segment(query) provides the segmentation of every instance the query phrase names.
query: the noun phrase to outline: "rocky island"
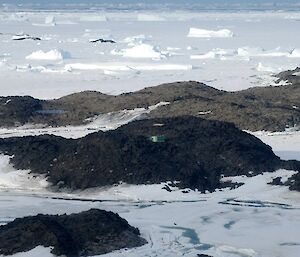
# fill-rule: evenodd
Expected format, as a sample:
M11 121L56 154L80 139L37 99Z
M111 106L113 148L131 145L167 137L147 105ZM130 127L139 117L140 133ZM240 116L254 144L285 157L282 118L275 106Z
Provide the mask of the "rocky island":
M89 256L98 255L125 248L139 247L147 243L146 240L141 237L138 229L131 226L117 214L97 209L91 209L91 210L76 214L66 215L40 215L15 219L14 221L0 227L0 254L5 255L11 255L16 253L29 251L38 246L52 247L52 253L58 256L64 255L68 257Z

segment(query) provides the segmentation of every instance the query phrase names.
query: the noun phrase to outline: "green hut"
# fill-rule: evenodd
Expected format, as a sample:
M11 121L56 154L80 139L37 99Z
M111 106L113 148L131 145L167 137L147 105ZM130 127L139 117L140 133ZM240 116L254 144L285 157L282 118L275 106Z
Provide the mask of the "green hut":
M166 141L166 137L163 135L153 135L155 136L151 136L150 139L153 143L162 143Z

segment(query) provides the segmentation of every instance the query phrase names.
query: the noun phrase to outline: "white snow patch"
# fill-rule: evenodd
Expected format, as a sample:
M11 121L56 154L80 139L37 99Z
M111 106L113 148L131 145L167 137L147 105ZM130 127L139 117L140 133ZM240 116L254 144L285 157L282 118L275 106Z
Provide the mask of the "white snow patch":
M130 122L141 118L145 115L149 113L159 107L169 104L168 102L161 102L157 104L146 108L138 108L131 110L124 110L117 112L113 112L99 115L90 119L86 120L87 124L86 125L76 126L54 127L50 127L43 125L32 125L28 124L23 126L11 128L0 128L0 138L16 137L29 136L33 136L45 134L50 134L59 136L67 138L79 138L100 130L103 131L112 130Z
M200 115L206 115L212 113L212 111L208 110L210 111L201 111L197 113Z
M31 60L50 60L55 61L60 60L67 59L71 57L70 53L66 52L66 51L54 49L47 52L45 52L41 50L34 52L27 56L26 55L26 59Z
M29 170L15 170L9 162L11 157L6 155L0 154L0 189L10 189L19 190L34 191L42 189L40 188L45 188L48 186L48 182L46 180L43 176L35 176L31 174Z
M205 38L229 38L234 36L233 32L227 29L215 30L210 30L195 28L190 28L188 35L188 37Z

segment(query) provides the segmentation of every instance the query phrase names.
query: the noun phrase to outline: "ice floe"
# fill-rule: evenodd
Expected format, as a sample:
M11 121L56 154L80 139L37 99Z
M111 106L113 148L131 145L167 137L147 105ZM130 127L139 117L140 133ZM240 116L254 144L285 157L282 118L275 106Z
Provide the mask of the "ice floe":
M165 54L161 51L160 51L159 47L150 45L149 44L141 43L143 44L136 45L130 48L119 50L112 50L111 53L113 55L120 55L124 57L131 58L144 58L159 59L166 58L167 56L167 54Z
M215 30L211 30L195 28L190 28L189 30L188 37L205 38L229 38L234 36L233 32L227 29Z
M71 58L71 57L70 53L66 52L66 51L54 49L47 52L45 52L41 50L34 52L27 56L26 57L27 60L50 60L54 61L66 59Z
M215 48L208 52L203 54L191 55L190 58L193 59L201 59L199 60L206 59L218 59L223 60L234 59L236 56L236 52L233 50L229 49Z
M158 15L152 14L140 13L142 14L138 14L137 19L139 21L164 21L167 20L163 17Z

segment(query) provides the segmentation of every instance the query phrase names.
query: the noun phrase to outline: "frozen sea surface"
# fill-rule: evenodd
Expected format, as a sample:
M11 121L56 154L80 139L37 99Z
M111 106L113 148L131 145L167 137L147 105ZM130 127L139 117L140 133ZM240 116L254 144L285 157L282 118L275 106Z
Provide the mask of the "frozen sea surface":
M268 85L274 81L272 75L283 70L298 67L300 59L300 37L295 36L300 23L300 12L274 11L257 12L253 11L227 12L194 12L181 9L175 12L142 10L138 12L130 10L122 11L111 10L43 11L14 11L1 9L0 14L0 78L1 82L0 95L31 95L42 98L52 98L83 90L98 90L105 93L114 94L136 90L166 82L189 80L196 80L221 89L234 91L255 86ZM91 43L96 39L112 40L117 43ZM25 40L13 40L21 37ZM37 37L42 40L32 40Z
M8 190L0 192L0 220L3 225L17 217L42 213L67 213L78 212L92 208L100 208L117 212L131 224L138 227L149 243L141 248L118 251L103 256L130 256L134 257L141 256L196 256L200 253L210 254L219 257L239 257L256 256L267 257L271 256L278 257L286 256L297 257L300 249L300 244L298 233L300 226L300 209L299 194L288 192L287 188L266 185L275 175L292 174L286 171L279 171L275 174L265 174L250 179L240 178L235 180L246 182L245 185L235 190L202 195L191 191L190 200L184 199L187 195L177 191L170 193L165 191L158 187L146 191L148 199L152 196L160 195L160 199L147 200L142 198L137 201L136 197L143 194L145 188L141 187L123 189L123 194L127 193L127 199L117 198L118 194L110 194L111 199L103 202L72 200L72 196L63 195L66 199L55 199L55 195L26 195L24 191L16 192ZM35 255L43 249L36 249L27 256ZM102 199L103 195L99 194L97 199ZM166 194L169 200L162 200Z

